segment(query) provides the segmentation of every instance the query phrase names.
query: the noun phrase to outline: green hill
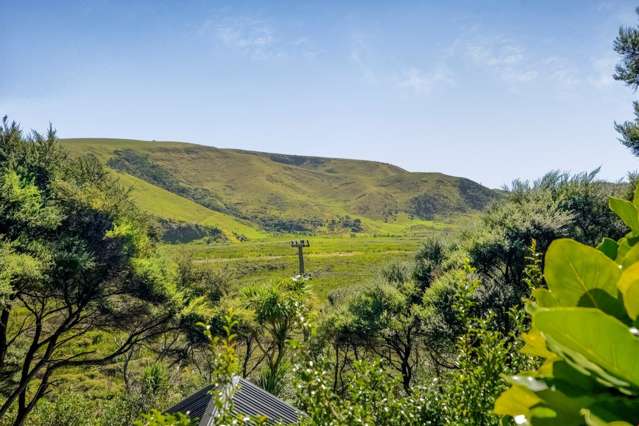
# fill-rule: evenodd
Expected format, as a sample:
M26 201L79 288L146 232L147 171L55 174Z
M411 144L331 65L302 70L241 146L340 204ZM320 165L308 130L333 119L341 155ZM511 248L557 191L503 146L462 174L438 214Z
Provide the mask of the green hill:
M378 162L275 154L217 148L184 143L110 139L67 139L62 142L74 154L92 153L104 162L130 186L140 207L155 216L173 221L218 227L229 238L240 236L254 239L265 235L265 231L290 232L394 232L399 228L430 225L432 221L482 209L498 196L496 192L467 179L436 173L413 173L392 165Z

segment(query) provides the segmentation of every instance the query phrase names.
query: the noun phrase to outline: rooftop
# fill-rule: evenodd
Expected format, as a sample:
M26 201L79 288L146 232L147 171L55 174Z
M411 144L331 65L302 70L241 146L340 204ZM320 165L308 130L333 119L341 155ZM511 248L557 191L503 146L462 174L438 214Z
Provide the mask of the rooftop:
M287 424L297 423L304 414L294 407L245 379L235 376L233 380L233 385L238 387L232 398L233 403L232 412L239 415L252 417L263 416L268 418L268 424L280 423ZM168 412L173 413L181 412L194 419L199 418L199 426L211 426L215 409L211 392L214 386L207 386L169 409Z

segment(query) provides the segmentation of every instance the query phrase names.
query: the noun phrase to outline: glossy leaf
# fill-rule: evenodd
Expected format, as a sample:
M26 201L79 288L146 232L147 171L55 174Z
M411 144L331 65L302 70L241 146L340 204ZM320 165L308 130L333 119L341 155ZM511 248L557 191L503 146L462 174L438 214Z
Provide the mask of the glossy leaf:
M609 200L609 206L622 220L633 232L639 231L639 215L637 211L637 207L632 203L626 200L611 197Z
M636 363L639 352L639 341L625 324L597 309L587 308L554 308L550 309L538 309L533 316L533 326L542 332L546 338L569 350L574 354L579 354L583 359L599 367L610 375L639 388L639 370ZM580 364L581 359L577 357L571 361ZM582 362L585 369L589 367Z
M552 292L546 289L541 288L537 288L532 291L533 296L535 301L539 307L549 307L558 306L558 303L554 296Z
M621 264L621 268L626 268L639 260L639 245L635 244L634 246L630 246L623 254L623 256L617 259L617 263ZM623 253L620 250L619 253Z
M541 357L545 359L556 359L557 355L547 349L544 337L538 330L532 330L529 332L521 335L521 339L525 342L525 346L522 348L522 352Z
M623 295L623 303L628 314L634 321L639 315L639 263L635 263L623 272L618 282L618 289Z
M513 416L520 415L526 415L531 408L541 402L541 399L533 392L522 386L516 384L500 395L495 404L495 408L494 412L499 415L509 415Z
M610 259L615 260L618 255L618 246L617 242L610 238L605 237L597 247L597 249L607 255Z
M559 306L591 306L603 309L610 303L614 303L602 296L601 291L615 300L617 292L616 284L621 274L619 266L601 251L569 239L558 239L551 244L546 255L546 267L544 273L546 281L551 292Z

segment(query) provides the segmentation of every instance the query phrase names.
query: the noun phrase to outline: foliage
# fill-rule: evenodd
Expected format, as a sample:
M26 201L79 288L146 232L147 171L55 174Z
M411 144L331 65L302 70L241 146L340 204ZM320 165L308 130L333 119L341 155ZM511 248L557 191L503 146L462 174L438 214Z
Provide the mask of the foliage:
M613 77L616 80L622 81L628 86L635 90L639 87L639 28L635 27L621 27L614 43L614 49L621 57L621 61L616 67L616 71ZM615 123L615 127L620 136L620 140L626 147L630 148L634 155L639 155L639 102L633 102L635 118L633 121L627 121L621 124Z
M136 421L135 426L196 426L198 423L182 413L170 414L163 413L157 410L152 410L151 412L143 415L141 420Z
M227 239L222 230L216 227L190 223L175 221L167 219L159 219L158 222L159 231L162 241L173 244L181 244L205 238L207 243L227 241Z
M491 327L491 316L478 320L460 340L457 346L456 369L442 385L443 392L440 398L440 415L446 424L491 425L501 424L499 418L491 411L498 396L508 385L503 379L504 375L513 373L521 368L530 368L535 364L529 355L518 353L519 344L516 339L516 331L506 337ZM517 317L513 320L522 327L523 314L514 310L510 314Z
M426 390L419 389L409 396L402 396L402 384L385 370L380 362L357 361L345 380L346 386L344 393L335 393L331 386L331 372L323 363L318 365L312 361L307 361L304 365L297 368L295 385L297 392L297 404L309 417L301 424L316 425L341 425L364 424L393 425L418 425L439 424L436 420L433 399L426 395Z
M110 363L143 342L149 341L177 325L177 319L189 301L176 289L171 272L156 254L144 223L126 193L93 157L69 159L59 145L52 129L45 136L35 133L26 137L15 123L9 124L5 117L0 136L0 237L1 263L8 268L1 273L0 340L0 376L2 395L0 417L15 411L14 424L22 424L49 387L56 374L65 369ZM98 340L90 338L101 330L112 332L112 342L98 346ZM78 346L77 341L89 338L87 345Z
M445 362L439 361L443 355L452 351L458 339L468 331L469 320L472 316L471 310L476 309L476 293L481 283L471 267L466 266L466 268L454 269L443 274L423 295L421 315L423 319L423 332L428 346L430 350L435 369L439 366L446 366Z
M242 424L249 423L259 425L265 424L267 419L262 416L249 416L234 412L234 404L233 397L239 389L237 382L237 374L239 370L239 362L236 352L236 336L233 331L238 325L235 315L231 312L224 316L222 327L224 336L212 335L210 325L205 328L205 333L210 342L210 351L212 370L210 383L213 387L211 393L214 410L212 414L212 423L221 425ZM199 423L180 413L175 414L163 413L153 409L135 422L135 426L188 425L194 425Z
M595 180L597 171L572 175L551 172L532 184L519 181L514 182L504 202L496 204L482 217L482 226L468 236L461 249L469 256L471 264L481 276L482 286L477 296L481 311L493 310L498 314L497 321L506 333L512 328L507 312L512 306L521 306L521 300L529 295L529 286L524 280L529 248L534 240L537 252L544 253L553 240L564 237L571 237L585 243L594 244L607 235L617 238L623 234L624 225L608 208L608 196L622 193L622 188Z
M349 230L350 232L357 233L364 231L363 225L361 219L357 218L352 218L348 215L343 216L339 216L333 219L328 222L328 229L334 232L343 229Z
M446 255L447 248L440 239L430 237L426 240L415 256L415 266L413 272L413 278L423 290L429 287L441 271Z
M351 300L347 307L350 321L349 330L354 336L356 341L362 342L364 347L378 356L382 357L401 374L404 388L406 392L410 392L419 357L418 350L421 333L421 316L415 304L419 299L419 289L411 282L402 281L393 285L375 285L364 289Z
M94 408L90 401L78 393L64 392L56 397L55 400L43 400L30 418L29 423L36 426L46 426L50 425L69 426L90 426L95 424L95 415L91 412Z
M639 378L636 367L636 360L639 355L639 343L635 327L639 309L638 275L639 263L637 239L639 235L638 214L639 196L633 203L611 198L610 205L630 228L630 232L617 241L607 240L596 249L568 239L554 241L546 255L544 276L549 289L535 289L534 300L529 307L532 318L532 330L522 337L526 343L525 351L544 359L543 366L531 373L522 373L511 378L512 387L501 395L494 409L499 414L513 416L518 423L575 425L636 424L639 420Z
M258 380L258 384L268 391L277 395L282 391L283 379L287 369L286 356L295 332L301 332L307 325L307 316L308 307L305 301L307 294L307 286L304 279L275 282L269 285L257 287L250 287L243 289L242 294L246 308L250 309L253 313L257 329L255 336L255 343L260 349L264 363L264 367Z

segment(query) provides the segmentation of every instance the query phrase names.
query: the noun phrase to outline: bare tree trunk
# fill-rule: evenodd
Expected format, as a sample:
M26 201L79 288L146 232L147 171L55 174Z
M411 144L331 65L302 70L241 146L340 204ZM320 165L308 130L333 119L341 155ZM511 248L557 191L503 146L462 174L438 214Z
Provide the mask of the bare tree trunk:
M253 339L250 335L246 340L246 348L245 353L243 358L242 369L242 377L247 377L249 373L248 370L249 362L253 352Z
M54 369L47 369L44 375L36 392L28 404L25 404L26 389L20 396L20 400L19 409L15 420L13 426L22 426L24 423L28 415L35 407L37 402L44 394L47 388L49 383L49 379Z
M401 372L403 380L403 387L407 394L411 393L412 370L412 366L410 364L410 353L408 350L407 353L402 354L401 365Z
M337 345L334 345L335 349L335 358L333 386L333 391L336 391L337 387L339 371L339 344L335 344Z
M7 338L8 328L8 324L10 312L10 308L8 307L3 309L0 315L0 372L4 366L6 355L8 348Z

